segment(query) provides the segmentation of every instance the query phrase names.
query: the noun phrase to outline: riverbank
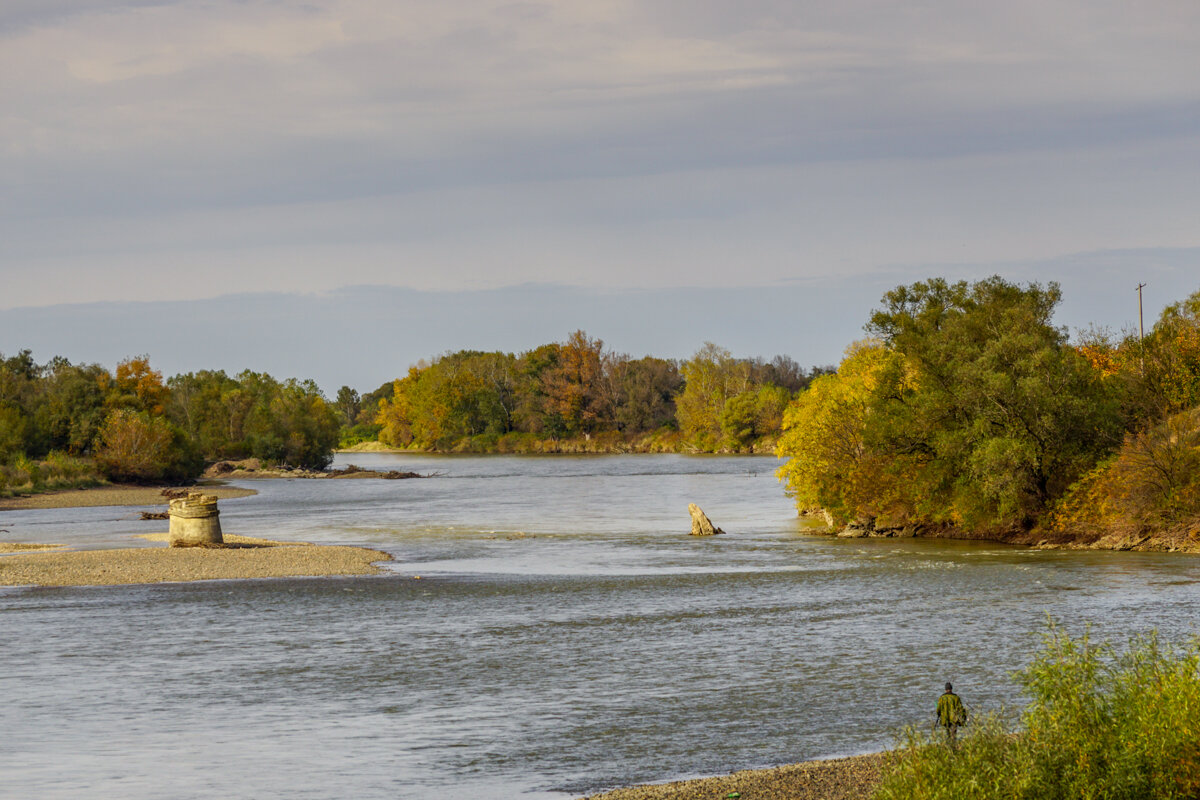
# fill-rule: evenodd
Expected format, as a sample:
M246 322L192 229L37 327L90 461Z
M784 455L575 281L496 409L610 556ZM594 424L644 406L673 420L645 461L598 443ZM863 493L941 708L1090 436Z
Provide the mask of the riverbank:
M410 471L364 469L351 464L343 468L318 470L280 466L265 466L257 459L252 458L235 461L219 461L209 466L202 475L207 480L246 479L254 480L261 479L379 479L390 480L434 477Z
M1062 528L1046 528L979 531L972 531L950 526L877 527L851 524L840 529L831 527L817 528L813 531L843 539L866 538L912 538L990 541L1049 550L1091 550L1200 553L1200 517L1166 527L1146 528L1131 524L1104 529ZM806 516L818 516L812 512Z
M880 783L887 757L885 753L829 760L807 762L765 769L739 771L724 776L628 787L589 796L581 800L721 800L739 796L748 800L860 800L869 796Z
M701 449L686 441L678 431L666 431L650 434L624 434L617 432L604 432L585 437L559 438L539 438L531 434L484 435L464 438L436 447L393 447L378 441L361 442L334 451L341 453L451 454L462 455L596 455L671 454L694 455L774 455L777 439L773 436L767 436L733 448Z
M192 547L186 548L154 547L76 551L22 552L0 557L0 585L93 586L236 579L322 576L369 575L384 572L374 564L393 558L385 552L352 546L330 546L225 535L226 547ZM149 534L141 538L166 543L168 534ZM18 544L8 546L17 549L31 547Z
M107 485L89 488L54 491L23 496L0 498L0 511L10 510L114 506L143 506L166 505L169 498L163 494L164 490L170 491L172 487L129 485ZM256 490L237 487L202 485L205 494L215 495L220 499L229 499L258 494Z

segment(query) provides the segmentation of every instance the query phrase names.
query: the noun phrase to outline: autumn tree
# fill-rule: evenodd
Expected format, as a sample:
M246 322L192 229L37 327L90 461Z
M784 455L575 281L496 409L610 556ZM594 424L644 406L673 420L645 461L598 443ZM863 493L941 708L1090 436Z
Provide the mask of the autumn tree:
M722 418L727 400L750 388L750 364L734 359L729 351L707 341L702 348L681 366L685 384L684 391L676 398L676 412L680 430L691 444L701 450L713 451L719 447L722 437Z
M900 354L877 341L869 340L853 344L835 374L820 375L786 408L775 455L789 460L776 472L801 511L823 509L837 525L857 519L871 519L886 514L898 521L905 521L910 511L901 486L901 473L912 474L912 457L890 457L868 446L868 430L874 407L882 400L914 386Z
M553 366L541 373L542 388L548 412L560 418L568 434L588 434L597 430L611 419L612 405L604 390L605 377L604 373L603 344L602 340L589 338L583 330L577 330L569 336L567 341L559 346L556 360Z
M148 356L142 355L121 361L117 366L113 382L106 401L109 408L131 408L157 415L162 415L169 400L169 389L164 383L162 373L151 368Z
M1181 302L1168 306L1144 339L1130 332L1113 355L1125 379L1131 416L1129 428L1139 430L1156 425L1173 415L1200 405L1200 292L1196 292Z
M442 356L432 364L410 368L408 376L394 383L392 397L382 399L375 422L380 425L380 440L392 446L449 449L462 439L484 435L500 435L510 430L516 403L514 395L516 376L515 358L508 354L462 351Z
M139 483L193 478L199 473L203 463L182 433L165 419L146 412L123 408L110 412L100 430L95 455L97 464L104 474L112 480Z

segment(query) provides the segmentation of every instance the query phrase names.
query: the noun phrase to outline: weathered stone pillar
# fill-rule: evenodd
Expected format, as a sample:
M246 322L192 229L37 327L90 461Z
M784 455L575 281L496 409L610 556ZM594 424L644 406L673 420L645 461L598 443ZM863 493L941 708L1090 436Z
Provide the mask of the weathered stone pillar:
M217 506L217 497L196 492L189 492L188 497L172 500L169 505L169 541L171 547L183 547L223 543L223 539Z

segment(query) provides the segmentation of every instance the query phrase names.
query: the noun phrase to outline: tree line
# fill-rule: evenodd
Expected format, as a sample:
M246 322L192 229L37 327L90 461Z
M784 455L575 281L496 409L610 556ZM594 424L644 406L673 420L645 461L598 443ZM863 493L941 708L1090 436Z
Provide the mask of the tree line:
M1092 538L1124 528L1131 533L1173 525L1200 515L1200 291L1167 308L1146 336L1091 328L1072 338L1052 320L1062 292L1057 284L1020 286L995 277L974 283L928 280L889 291L865 327L869 337L850 346L835 373L819 377L787 408L776 454L789 460L778 473L801 510L822 510L831 524L888 527L954 526L981 531L1059 531Z
M407 374L364 399L345 386L339 393L338 405L355 424L348 431L349 441L375 438L388 446L442 451L507 452L582 450L669 450L741 452L773 448L788 402L816 376L832 368L804 369L786 355L771 360L736 358L727 350L707 342L691 359L679 361L648 356L637 358L605 349L603 342L579 330L562 342L547 344L522 353L458 351L412 367Z
M246 371L232 377L219 370L176 375L165 381L146 356L126 359L112 372L97 364L74 364L59 356L39 365L27 349L11 357L0 356L0 468L4 484L41 486L53 477L85 477L90 472L84 458L108 479L137 481L184 480L198 476L206 461L247 457L311 468L321 468L329 464L340 433L339 415L312 381L278 380L265 373Z
M99 477L124 481L184 480L196 477L208 461L254 457L268 463L318 469L329 465L336 447L377 440L388 446L429 450L485 452L670 450L745 452L772 448L788 402L815 377L833 368L802 369L792 358L734 358L729 351L709 343L687 361L616 354L580 330L563 342L543 345L522 353L459 351L413 366L406 375L364 395L344 385L331 402L312 381L284 380L249 370L231 376L222 371L204 370L164 378L144 355L121 361L112 372L99 364L74 364L60 356L39 364L28 349L0 360L0 492L82 483Z

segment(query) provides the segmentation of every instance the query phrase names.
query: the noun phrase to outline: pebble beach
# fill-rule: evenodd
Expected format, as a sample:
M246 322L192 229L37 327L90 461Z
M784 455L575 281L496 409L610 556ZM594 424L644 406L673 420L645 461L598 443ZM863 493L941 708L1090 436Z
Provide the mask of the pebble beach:
M807 762L765 769L741 771L722 776L624 788L589 796L581 800L725 800L729 798L743 798L747 800L859 800L870 797L880 782L886 754L872 754L824 761Z
M374 564L392 559L386 552L359 547L314 545L302 542L289 542L226 534L224 547L168 547L166 533L140 535L145 539L163 543L160 547L121 548L75 551L59 545L0 542L0 585L89 586L198 581L203 580L356 575L372 575L383 571ZM0 500L0 510L12 509L166 505L162 487L126 486L105 486L96 488L53 492ZM257 494L254 490L225 486L204 486L204 493L227 499Z
M164 542L163 547L72 551L59 549L39 552L21 552L0 557L0 585L87 586L197 581L204 580L376 574L383 571L374 563L392 559L388 553L359 547L313 545L305 543L284 542L225 535L227 546L218 548L200 547L174 548L165 546L166 534L158 534Z

